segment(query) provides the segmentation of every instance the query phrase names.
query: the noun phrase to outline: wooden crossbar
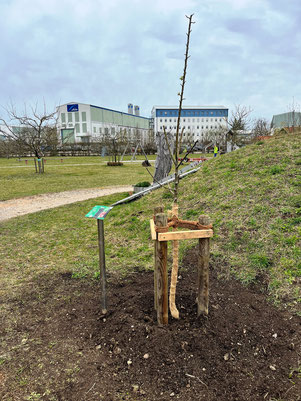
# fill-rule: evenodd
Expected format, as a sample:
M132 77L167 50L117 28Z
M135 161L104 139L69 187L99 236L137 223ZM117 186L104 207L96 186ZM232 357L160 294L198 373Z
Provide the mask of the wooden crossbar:
M158 241L162 241L177 240L191 239L208 238L213 237L213 230L209 229L210 230L203 230L183 231L178 231L163 233L158 233Z
M209 238L213 237L213 229L201 230L178 231L162 233L158 233L155 231L155 227L154 220L150 218L150 222L151 238L153 240L164 241L175 240L194 239L205 238ZM157 237L158 234L158 239Z

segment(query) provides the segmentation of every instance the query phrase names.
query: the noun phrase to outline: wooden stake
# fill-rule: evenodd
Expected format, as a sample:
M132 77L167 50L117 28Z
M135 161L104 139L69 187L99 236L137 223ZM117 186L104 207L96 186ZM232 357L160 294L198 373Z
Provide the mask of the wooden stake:
M179 312L176 306L175 299L176 293L176 289L178 274L178 262L179 246L179 242L180 241L177 240L173 241L173 261L171 277L170 291L169 304L171 314L174 318L179 319ZM177 204L173 204L172 211L172 216L178 217L178 206ZM176 230L175 228L174 231Z
M157 265L156 261L157 257L157 242L159 241L155 241L154 244L154 258L155 262L154 271L154 307L156 311L157 309ZM154 208L154 216L159 213L163 213L164 212L164 208L163 206L159 206ZM157 236L154 230L153 234L157 239Z
M99 253L99 265L100 269L101 287L101 300L102 314L106 314L107 312L107 303L106 282L106 277L105 256L104 235L104 224L103 220L99 219L97 219L98 227L98 231Z
M197 314L199 318L201 313L208 315L209 297L209 238L200 238L199 241L198 264L197 269L198 267L198 278L197 285L198 283L197 305L198 305L197 310ZM199 223L205 225L209 225L210 221L209 216L205 215L201 215L199 218Z
M159 325L168 325L168 283L167 260L167 241L156 241L156 255L155 263L156 279L156 283L155 287L157 291L157 320ZM155 222L156 226L161 227L167 225L167 217L164 213L160 213L155 215Z

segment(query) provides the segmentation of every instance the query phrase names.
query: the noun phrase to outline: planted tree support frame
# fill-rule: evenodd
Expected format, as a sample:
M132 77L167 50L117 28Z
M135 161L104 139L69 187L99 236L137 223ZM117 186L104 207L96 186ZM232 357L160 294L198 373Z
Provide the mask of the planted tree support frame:
M154 306L157 312L157 320L159 325L164 325L168 324L168 280L167 257L167 247L168 241L175 241L189 239L199 239L197 269L198 273L197 284L197 313L199 317L202 314L208 314L209 297L209 243L210 239L213 235L212 225L207 215L200 215L198 221L192 221L182 220L175 216L168 219L166 214L163 213L163 207L157 207L154 211L154 215L150 222L151 237L154 242L154 254L155 258L154 275ZM190 230L169 232L170 228L176 229L179 228L187 228Z

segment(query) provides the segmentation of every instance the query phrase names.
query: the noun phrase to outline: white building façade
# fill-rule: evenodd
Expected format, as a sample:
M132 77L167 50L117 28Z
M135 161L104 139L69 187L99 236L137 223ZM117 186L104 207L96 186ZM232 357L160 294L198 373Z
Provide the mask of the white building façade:
M210 131L227 130L228 124L228 108L221 106L183 106L180 119L180 130L184 129L183 135L185 139L189 135L195 141L204 139L205 135ZM178 106L154 106L152 110L152 117L154 129L154 132L163 132L165 127L166 132L170 132L174 133L176 132L178 113Z
M128 113L97 106L87 104L71 102L71 103L61 105L57 107L58 115L58 119L57 126L60 138L62 143L84 143L96 141L100 139L105 135L113 135L121 130L125 130L129 141L140 138L143 143L150 134L150 118L139 116L139 106L128 105ZM134 109L135 114L132 113Z

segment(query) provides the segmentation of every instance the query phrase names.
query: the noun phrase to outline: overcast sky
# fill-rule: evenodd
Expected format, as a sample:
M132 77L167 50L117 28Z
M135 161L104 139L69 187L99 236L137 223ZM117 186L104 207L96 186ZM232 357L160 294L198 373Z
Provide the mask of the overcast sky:
M178 105L179 79L183 70L187 23L185 16L194 13L194 22L191 35L190 54L185 92L185 105L223 105L232 110L235 104L253 108L253 117L264 117L271 121L272 115L288 111L293 102L300 108L301 96L300 64L301 46L301 0L81 0L0 0L1 31L0 40L0 66L1 76L0 105L5 106L11 101L21 110L24 103L46 102L48 108L52 111L56 105L71 102L85 103L125 111L129 102L140 105L141 115L149 116L153 105Z

